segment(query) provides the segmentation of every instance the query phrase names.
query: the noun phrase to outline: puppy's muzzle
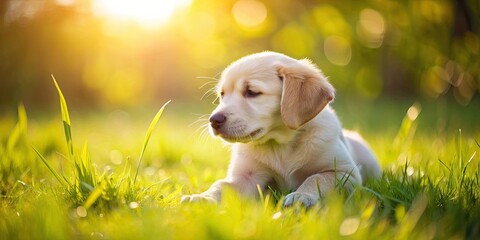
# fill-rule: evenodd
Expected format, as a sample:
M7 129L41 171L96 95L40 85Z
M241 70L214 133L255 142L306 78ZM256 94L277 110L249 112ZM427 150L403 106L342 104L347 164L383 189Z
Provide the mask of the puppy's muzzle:
M227 117L222 113L215 113L209 118L210 124L213 129L218 130L226 123L227 119Z

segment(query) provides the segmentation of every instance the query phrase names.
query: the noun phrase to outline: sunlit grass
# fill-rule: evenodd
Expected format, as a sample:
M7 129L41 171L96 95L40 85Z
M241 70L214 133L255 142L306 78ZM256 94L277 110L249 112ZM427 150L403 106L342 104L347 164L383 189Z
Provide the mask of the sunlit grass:
M68 151L68 158L66 159L70 164L73 163L74 173L73 179L69 174L57 172L43 155L33 147L33 149L38 156L49 170L62 185L66 189L65 193L72 202L72 206L79 206L76 210L81 211L80 215L84 215L89 208L93 206L100 208L109 209L118 205L118 203L128 201L135 205L137 200L149 188L137 188L136 182L141 162L152 133L166 106L170 101L164 104L157 113L151 123L147 130L140 154L135 172L133 177L126 163L121 174L110 173L104 170L102 174L94 165L88 151L88 144L87 140L80 155L74 149L71 126L70 116L66 100L56 80L52 75L53 81L59 95L61 112L64 129L65 138ZM25 118L24 108L19 107L19 115L21 119Z
M1 162L0 239L70 239L75 238L112 239L236 239L240 238L269 239L334 239L344 237L359 239L396 239L475 238L480 235L480 193L479 132L469 129L437 133L423 130L422 114L431 113L428 105L422 107L418 104L399 110L401 116L393 124L397 129L387 131L392 133L375 132L375 128L368 129L366 135L381 161L384 171L382 178L355 189L352 194L333 192L319 204L308 210L296 207L284 209L281 203L284 193L276 192L262 192L260 199L246 199L228 190L219 206L205 203L179 204L181 195L203 191L215 180L225 175L228 162L228 148L210 137L202 137L190 120L171 114L161 115L165 105L161 108L149 126L147 124L151 113L131 114L130 120L115 124L101 113L91 118L75 114L71 118L65 101L61 101L61 117L39 121L30 115L31 131L27 133L27 116L22 104L18 110L18 122L9 133L2 135L0 149ZM165 113L182 112L180 106L171 103ZM90 143L79 150L74 143L87 137ZM373 108L373 113L381 114L382 108ZM81 127L72 130L71 120ZM62 129L66 138L61 139ZM123 115L115 113L115 119Z

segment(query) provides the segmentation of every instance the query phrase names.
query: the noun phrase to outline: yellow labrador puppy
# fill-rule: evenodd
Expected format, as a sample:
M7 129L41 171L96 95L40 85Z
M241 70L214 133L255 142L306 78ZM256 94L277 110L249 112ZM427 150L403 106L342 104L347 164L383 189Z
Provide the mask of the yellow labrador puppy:
M224 70L217 87L220 103L210 116L210 129L212 134L219 137L225 141L233 143L231 162L226 178L217 181L204 193L182 196L182 202L190 202L204 200L219 202L224 187L229 187L246 196L255 196L259 195L257 185L264 189L272 185L282 191L293 191L284 198L284 207L298 202L308 207L314 204L328 192L335 188L338 184L350 190L357 184L361 184L366 178L379 176L381 171L376 159L367 145L357 133L343 131L336 115L329 105L334 97L334 89L319 69L308 60L297 60L276 52L263 52L244 57L233 63Z

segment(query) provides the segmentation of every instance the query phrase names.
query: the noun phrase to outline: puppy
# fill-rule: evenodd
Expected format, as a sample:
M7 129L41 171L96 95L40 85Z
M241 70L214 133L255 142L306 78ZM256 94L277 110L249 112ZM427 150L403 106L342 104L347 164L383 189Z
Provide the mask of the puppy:
M226 178L217 181L204 193L183 196L181 202L191 202L203 200L217 202L221 199L222 191L226 186L232 188L245 196L259 196L258 186L262 189L273 186L282 191L293 191L284 198L284 206L290 206L297 202L307 207L316 203L337 185L352 190L355 185L361 184L369 177L379 177L381 171L376 159L364 140L356 133L343 131L340 122L329 104L334 98L334 88L318 68L308 60L297 60L282 54L273 52L263 52L244 57L233 63L224 70L217 87L220 102L209 118L211 133L227 142L233 143L232 157Z

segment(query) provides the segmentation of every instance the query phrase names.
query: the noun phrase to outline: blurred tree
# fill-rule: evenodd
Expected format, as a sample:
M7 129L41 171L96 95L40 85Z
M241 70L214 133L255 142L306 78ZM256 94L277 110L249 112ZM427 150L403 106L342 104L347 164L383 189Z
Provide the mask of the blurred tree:
M126 1L102 0L79 1L73 0L8 0L0 2L0 106L15 107L19 101L25 101L27 105L50 103L56 99L50 80L50 73L55 75L74 105L87 103L127 105L150 101L154 98L197 99L202 95L198 89L205 81L196 77L216 77L228 63L246 54L266 50L278 51L298 58L309 57L328 75L340 93L372 100L381 96L424 97L436 98L447 93L451 94L459 103L466 104L480 91L480 31L479 27L480 3L475 0L382 1L378 0L357 1L231 0L224 1L206 0L159 1L156 5L149 6L153 1L139 1L136 6Z

